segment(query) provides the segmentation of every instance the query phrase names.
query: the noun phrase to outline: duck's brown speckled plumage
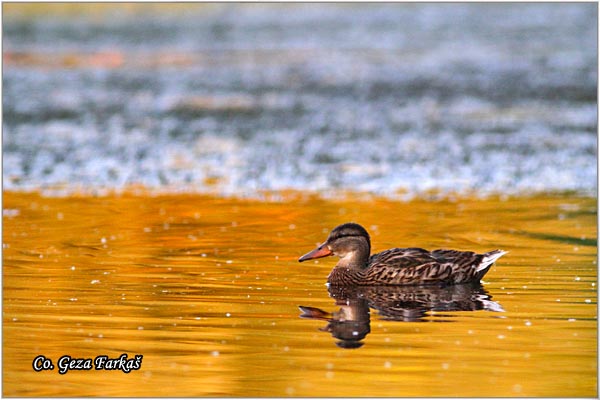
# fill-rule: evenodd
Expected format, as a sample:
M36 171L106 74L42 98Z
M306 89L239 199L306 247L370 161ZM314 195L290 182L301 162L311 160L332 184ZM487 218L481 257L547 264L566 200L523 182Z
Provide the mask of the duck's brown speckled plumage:
M500 250L495 250L480 255L473 252L441 249L430 251L419 248L394 248L370 256L370 239L366 230L360 225L353 223L348 223L336 227L330 234L326 242L314 250L301 257L300 261L332 255L340 255L340 261L331 272L328 278L328 282L333 285L346 286L359 286L443 284L453 284L475 282L479 282L488 271L492 264L507 252Z

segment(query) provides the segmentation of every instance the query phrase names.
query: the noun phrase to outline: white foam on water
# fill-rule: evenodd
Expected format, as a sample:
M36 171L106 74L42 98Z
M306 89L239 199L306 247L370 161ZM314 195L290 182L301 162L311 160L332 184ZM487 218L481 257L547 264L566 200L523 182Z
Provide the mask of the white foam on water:
M592 4L553 4L499 5L482 12L479 4L376 5L358 8L330 5L298 6L292 14L266 8L240 7L236 13L201 13L156 19L154 26L136 17L111 19L97 35L81 35L90 28L90 20L48 19L25 22L5 20L4 48L8 52L35 53L51 47L59 54L86 54L108 48L121 52L127 62L120 68L61 67L41 68L4 63L3 173L5 190L44 190L48 192L121 190L140 184L149 189L249 196L262 192L291 189L328 195L348 191L407 198L431 193L519 194L572 191L585 195L597 194L596 28Z

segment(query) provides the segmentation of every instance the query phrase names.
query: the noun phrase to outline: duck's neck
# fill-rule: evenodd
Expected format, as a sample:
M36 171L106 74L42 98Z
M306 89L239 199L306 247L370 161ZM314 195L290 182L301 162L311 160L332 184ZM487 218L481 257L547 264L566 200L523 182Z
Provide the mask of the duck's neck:
M362 270L367 268L370 255L370 247L366 241L361 240L355 242L353 248L349 251L344 254L340 255L340 258L335 268L341 268L357 270Z

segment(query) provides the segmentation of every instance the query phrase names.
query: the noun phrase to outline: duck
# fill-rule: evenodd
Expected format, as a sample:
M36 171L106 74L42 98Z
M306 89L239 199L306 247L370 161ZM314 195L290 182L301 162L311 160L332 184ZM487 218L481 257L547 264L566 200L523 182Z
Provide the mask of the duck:
M352 222L339 225L331 231L326 241L313 250L300 257L299 262L337 255L340 259L329 275L327 281L328 285L339 286L384 286L436 284L440 285L476 283L480 281L496 261L508 251L494 250L480 254L470 251L440 249L429 251L419 247L401 248L394 248L371 255L371 245L369 233L362 225Z

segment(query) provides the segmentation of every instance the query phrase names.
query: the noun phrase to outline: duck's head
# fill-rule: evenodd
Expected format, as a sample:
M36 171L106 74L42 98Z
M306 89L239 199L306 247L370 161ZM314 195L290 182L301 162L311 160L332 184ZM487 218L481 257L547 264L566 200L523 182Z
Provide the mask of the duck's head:
M315 249L299 258L298 262L334 255L341 257L338 266L352 267L353 266L362 268L367 264L370 254L370 238L368 232L361 225L354 223L345 223L334 228L329 235L326 241Z

